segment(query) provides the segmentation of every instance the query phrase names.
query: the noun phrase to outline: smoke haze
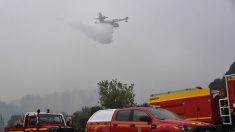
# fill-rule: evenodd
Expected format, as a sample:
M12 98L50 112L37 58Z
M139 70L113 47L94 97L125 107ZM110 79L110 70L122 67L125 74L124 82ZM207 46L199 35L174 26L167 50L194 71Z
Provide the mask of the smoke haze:
M2 114L6 122L12 114L21 114L26 112L35 111L38 109L41 109L41 111L46 111L46 109L50 109L53 112L61 113L64 112L71 114L85 106L92 106L97 105L98 101L98 95L96 90L88 89L84 90L81 89L77 90L71 90L64 92L56 92L44 95L30 94L24 96L20 99L16 101L8 102L6 102L0 101L0 114Z

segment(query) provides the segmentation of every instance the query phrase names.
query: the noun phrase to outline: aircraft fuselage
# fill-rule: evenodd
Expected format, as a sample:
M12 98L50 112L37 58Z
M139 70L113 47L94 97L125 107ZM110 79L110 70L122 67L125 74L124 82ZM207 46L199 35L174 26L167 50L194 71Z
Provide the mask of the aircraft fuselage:
M126 17L122 19L117 19L106 20L104 19L109 18L107 17L102 15L102 13L99 13L99 17L95 19L98 19L99 21L99 23L108 23L112 25L114 27L119 27L119 26L118 22L123 21L127 22L128 18L129 17Z

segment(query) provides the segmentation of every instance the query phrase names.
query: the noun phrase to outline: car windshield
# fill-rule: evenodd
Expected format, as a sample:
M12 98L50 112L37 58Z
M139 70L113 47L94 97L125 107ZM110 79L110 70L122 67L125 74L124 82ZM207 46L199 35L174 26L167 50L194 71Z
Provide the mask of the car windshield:
M166 109L158 108L156 109L153 108L149 109L149 110L153 116L154 116L158 119L163 120L167 119L178 120L183 120L183 118L174 113L167 110Z
M43 124L43 123L47 123L60 124L64 123L63 120L62 116L60 115L46 114L40 114L39 118L39 122Z

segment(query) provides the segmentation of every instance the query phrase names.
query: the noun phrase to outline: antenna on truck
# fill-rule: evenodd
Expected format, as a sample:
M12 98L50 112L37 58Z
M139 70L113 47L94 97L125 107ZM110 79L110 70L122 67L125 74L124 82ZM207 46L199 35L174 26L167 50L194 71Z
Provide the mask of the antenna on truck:
M37 112L37 117L36 115L37 119L37 132L39 132L39 117L40 109L38 109Z

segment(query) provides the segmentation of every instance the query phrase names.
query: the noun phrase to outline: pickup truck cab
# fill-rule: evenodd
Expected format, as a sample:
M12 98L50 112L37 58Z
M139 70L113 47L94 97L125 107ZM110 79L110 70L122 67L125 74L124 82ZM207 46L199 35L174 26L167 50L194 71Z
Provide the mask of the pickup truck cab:
M185 120L174 113L169 111L165 109L152 107L131 107L133 108L114 109L100 110L93 114L88 121L86 126L87 130L87 132L213 132L215 129L213 125L211 124L201 122Z
M18 125L15 127L11 127L5 128L5 132L40 132L44 131L49 132L73 132L74 130L74 129L66 125L65 119L64 118L62 114L58 114L47 112L43 112L37 111L39 112L27 112L24 117L23 121L23 125Z

